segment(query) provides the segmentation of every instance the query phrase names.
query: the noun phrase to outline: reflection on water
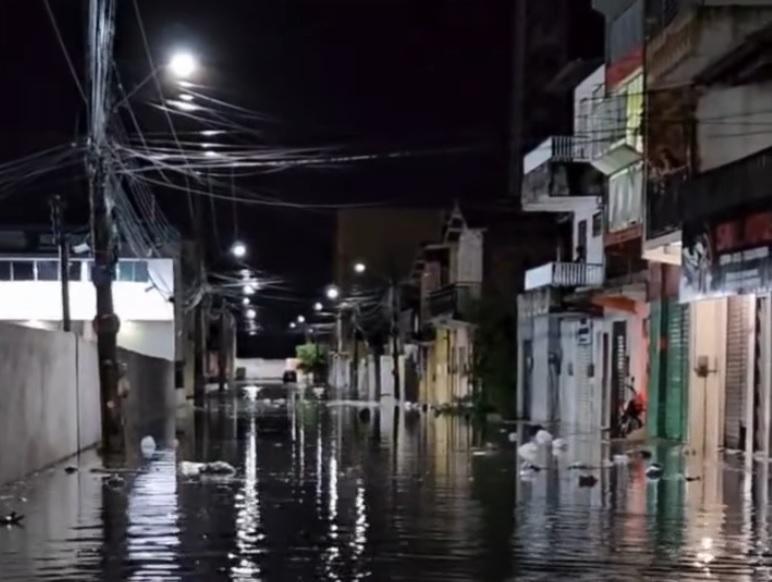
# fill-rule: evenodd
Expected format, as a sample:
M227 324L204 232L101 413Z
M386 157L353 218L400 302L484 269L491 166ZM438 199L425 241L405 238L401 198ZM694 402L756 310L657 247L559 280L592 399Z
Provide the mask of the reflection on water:
M666 478L657 482L646 481L643 462L598 471L595 487L579 487L578 473L567 468L574 459L598 463L612 455L597 439L571 436L565 458L549 458L550 468L523 481L506 431L476 429L463 419L425 417L390 406L377 407L369 421L362 421L355 406L299 403L287 434L264 435L250 403L213 400L208 411L182 424L179 447L165 446L121 487L109 487L87 469L99 460L84 456L80 473L66 476L60 467L1 493L0 508L22 508L27 517L25 529L0 529L0 579L5 580L393 580L554 580L564 577L579 580L769 580L768 465L760 466L753 476L743 470L740 460L685 457L670 449L656 450L655 457L665 468ZM236 478L186 479L175 474L179 460L224 460L239 468ZM683 475L699 476L701 480L686 482Z

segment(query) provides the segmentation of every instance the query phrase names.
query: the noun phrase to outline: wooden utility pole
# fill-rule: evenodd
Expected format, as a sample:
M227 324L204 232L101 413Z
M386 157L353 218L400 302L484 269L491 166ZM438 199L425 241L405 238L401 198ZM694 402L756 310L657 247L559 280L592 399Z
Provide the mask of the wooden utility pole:
M112 214L113 203L111 190L113 185L112 167L109 155L108 128L110 101L113 41L115 24L115 0L90 0L88 37L89 41L88 73L90 94L89 111L89 135L87 156L90 184L91 233L94 259L92 277L96 292L96 315L92 324L97 336L103 451L108 454L124 454L125 442L123 416L118 390L119 368L117 358L117 339L120 323L114 311L112 292L112 286L117 258L115 247L115 230Z
M71 317L70 306L69 283L70 276L69 266L70 262L69 255L69 243L68 236L63 227L63 205L61 196L55 195L51 200L51 214L53 235L59 250L59 256L62 308L62 330L66 332L71 332Z

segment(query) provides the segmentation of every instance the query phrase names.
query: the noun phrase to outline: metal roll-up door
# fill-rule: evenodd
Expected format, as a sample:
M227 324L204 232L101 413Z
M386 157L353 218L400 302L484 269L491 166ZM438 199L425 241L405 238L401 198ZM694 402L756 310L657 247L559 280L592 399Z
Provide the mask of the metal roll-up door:
M664 404L665 388L662 384L662 368L665 364L663 353L663 324L664 317L662 302L656 301L650 304L649 331L649 370L646 420L648 435L653 438L659 438L664 437L664 416L665 408Z
M751 298L746 296L737 296L728 298L727 317L725 387L725 410L724 447L731 449L743 449L745 437L744 417L746 402L746 385L748 377L748 368L749 358L748 339L750 331L750 320Z
M582 319L577 322L575 369L577 390L577 427L580 431L585 432L595 429L601 425L602 420L600 415L602 395L600 391L595 389L597 385L590 373L593 361L593 349L592 340L593 336L592 321L588 319Z
M664 403L665 409L665 437L671 440L682 441L686 438L687 430L689 364L689 317L688 304L681 305L674 300L670 300L667 305L668 318L666 363L667 381Z
M534 421L547 421L550 417L550 390L551 386L549 356L550 351L549 316L536 316L534 320L534 332L532 340L532 357L533 365L530 378L531 398L531 411L530 418Z
M561 357L559 378L558 397L559 420L566 430L571 430L577 421L577 393L576 356L576 321L567 319L560 322L560 341L561 345L560 356Z

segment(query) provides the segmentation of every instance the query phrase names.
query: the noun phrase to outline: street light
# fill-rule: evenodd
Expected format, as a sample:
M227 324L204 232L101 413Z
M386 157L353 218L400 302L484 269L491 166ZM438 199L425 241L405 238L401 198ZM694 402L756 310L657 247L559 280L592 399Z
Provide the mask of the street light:
M191 53L185 52L180 52L173 55L168 64L168 68L173 75L180 79L186 79L192 76L198 68L198 61Z
M250 299L247 297L245 297L242 299L242 303L245 307L246 306L250 305Z
M244 285L243 288L243 293L248 296L254 294L255 292L255 288L251 285Z
M301 324L305 323L306 320L304 316L303 315L299 315L297 318L297 322Z
M359 274L363 274L366 270L366 266L363 262L359 262L354 265L354 269L355 273Z
M231 252L235 258L242 258L246 256L247 250L246 246L241 242L235 242L231 247Z
M338 288L334 286L331 286L327 288L326 293L327 298L331 300L335 300L339 298L340 294L340 292Z
M249 309L246 311L246 315L247 319L252 320L256 318L256 310L252 309Z
M314 305L314 309L317 313L318 312L322 311L323 307L322 303L320 302L316 302Z
M289 326L291 329L295 329L297 326L298 325L294 322L291 322L289 325Z

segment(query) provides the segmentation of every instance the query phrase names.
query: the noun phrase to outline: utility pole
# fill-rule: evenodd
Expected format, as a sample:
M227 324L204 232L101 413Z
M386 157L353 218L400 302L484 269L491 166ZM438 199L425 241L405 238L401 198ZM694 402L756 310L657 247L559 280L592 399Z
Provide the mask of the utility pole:
M227 322L225 305L222 305L219 321L219 339L218 362L218 366L219 384L218 388L220 392L224 392L226 383L227 351L226 321Z
M69 266L70 262L69 257L69 243L68 234L64 231L63 222L63 205L61 196L55 195L51 200L51 214L53 235L59 250L60 277L61 287L62 311L62 329L66 332L71 332L71 320L69 286Z
M194 309L194 404L199 407L204 404L205 388L205 373L204 366L205 360L204 355L205 351L204 334L204 327L205 299L201 299L199 303Z
M123 415L118 389L117 335L121 324L114 311L112 286L117 260L115 249L115 231L112 213L112 173L107 132L110 107L111 72L115 18L115 0L90 0L88 37L89 41L88 75L90 93L89 112L89 134L87 160L90 182L90 198L91 230L94 260L92 278L96 292L96 316L92 324L97 335L103 451L107 454L124 454L125 442Z
M396 275L393 271L392 273L391 280L391 334L392 345L391 347L393 364L394 392L394 396L396 400L400 400L401 396L399 358L399 315L400 307L399 286Z

